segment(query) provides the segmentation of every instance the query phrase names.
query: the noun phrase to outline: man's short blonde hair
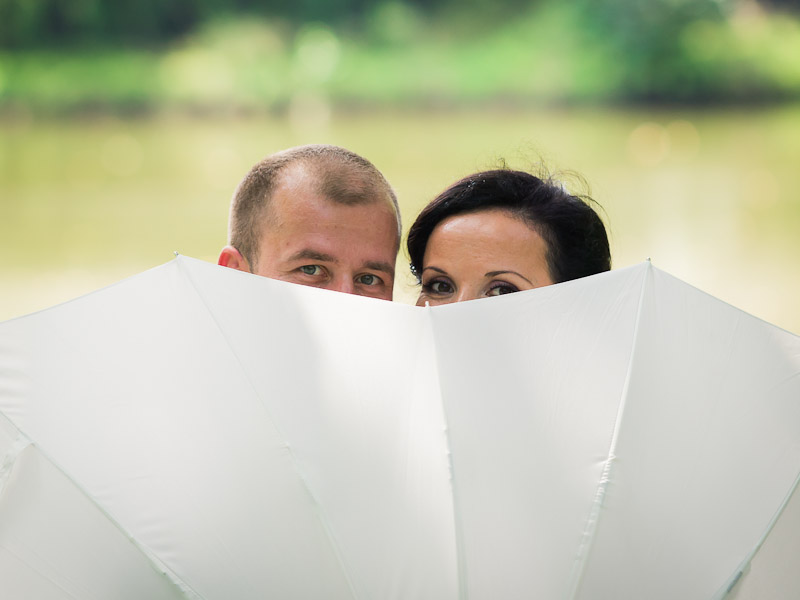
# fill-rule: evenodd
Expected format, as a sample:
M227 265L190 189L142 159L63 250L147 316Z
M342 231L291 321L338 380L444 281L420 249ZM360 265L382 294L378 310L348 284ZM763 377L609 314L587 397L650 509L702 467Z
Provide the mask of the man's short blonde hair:
M255 165L239 184L233 196L230 210L228 243L239 251L252 267L258 255L261 228L273 193L287 167L301 165L314 176L318 193L332 202L347 205L368 204L374 202L386 202L391 204L397 218L397 243L398 247L402 228L398 203L395 193L385 178L374 165L362 157L346 149L331 145L306 145L293 148L270 155Z

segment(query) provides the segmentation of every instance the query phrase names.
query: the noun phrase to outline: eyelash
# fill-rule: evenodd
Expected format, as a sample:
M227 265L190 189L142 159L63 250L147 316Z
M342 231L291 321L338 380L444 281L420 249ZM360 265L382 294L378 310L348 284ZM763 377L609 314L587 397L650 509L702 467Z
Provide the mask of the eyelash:
M366 273L361 275L360 276L359 274L358 279L360 279L364 277L373 277L375 281L375 282L371 284L368 284L361 282L365 285L371 286L384 284L382 278L377 275L370 273Z
M445 279L436 278L421 285L424 292L430 295L445 295L453 292L453 284L449 281ZM492 290L504 289L508 291L496 294L497 295L504 295L510 293L514 293L519 291L519 287L504 281L496 281L490 285L487 291L487 295L491 295ZM436 285L441 283L449 286L450 290L446 292L438 291L434 289Z
M453 286L451 282L445 279L441 278L434 278L434 279L422 284L422 288L426 293L433 294L446 294L452 292ZM446 284L451 288L451 292L442 292L434 290L434 286L439 283Z
M385 281L379 276L372 273L363 273L356 278L360 284L372 287L382 285ZM310 277L318 277L323 275L326 273L325 268L320 265L315 265L311 264L309 265L303 265L297 268L302 273ZM366 283L360 280L365 277L372 277L375 281L371 283ZM315 268L319 269L320 273L307 273L305 269Z
M303 265L297 269L304 274L306 275L313 276L319 275L321 273L306 273L305 269L308 268L317 268L321 270L319 271L323 271L323 267L319 265L315 265L311 264L313 265Z
M488 290L490 292L496 289L501 288L506 288L511 291L505 293L514 293L519 291L519 288L507 282L501 281L493 282L490 286ZM502 293L497 295L503 295Z

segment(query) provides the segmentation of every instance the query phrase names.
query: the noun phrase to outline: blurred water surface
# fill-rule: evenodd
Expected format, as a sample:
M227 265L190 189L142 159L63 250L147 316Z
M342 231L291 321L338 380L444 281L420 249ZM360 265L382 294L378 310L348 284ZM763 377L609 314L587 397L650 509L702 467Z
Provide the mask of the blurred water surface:
M730 303L789 330L800 331L800 106L730 110L545 108L338 113L322 102L310 102L282 117L208 115L40 120L21 113L0 121L0 320L23 314L78 296L171 259L173 251L214 262L225 240L228 203L235 186L255 161L274 151L303 143L331 143L345 146L369 158L385 173L400 197L406 229L422 206L453 180L475 170L494 167L502 161L524 169L543 161L554 171L576 170L589 184L592 196L604 206L616 268L651 258L655 265ZM413 302L415 293L404 250L398 258L397 301ZM565 185L581 192L576 179L565 175Z

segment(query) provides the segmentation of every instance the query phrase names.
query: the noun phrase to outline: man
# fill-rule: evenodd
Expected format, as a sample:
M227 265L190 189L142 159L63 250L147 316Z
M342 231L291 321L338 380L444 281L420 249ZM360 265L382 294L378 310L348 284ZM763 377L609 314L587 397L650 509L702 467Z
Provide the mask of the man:
M307 145L273 154L255 165L238 186L233 196L229 222L229 244L223 248L218 260L220 265L280 280L353 294L391 300L394 280L394 268L401 233L400 214L395 194L381 173L367 160L343 148L325 145Z

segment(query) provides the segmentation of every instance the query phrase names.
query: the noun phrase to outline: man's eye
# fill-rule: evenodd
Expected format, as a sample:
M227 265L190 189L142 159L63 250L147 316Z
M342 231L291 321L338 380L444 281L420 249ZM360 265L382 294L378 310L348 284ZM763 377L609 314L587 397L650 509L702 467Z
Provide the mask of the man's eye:
M298 269L303 273L309 275L322 275L322 267L318 265L303 265Z
M378 285L383 282L379 277L373 274L362 274L357 279L357 283L369 286Z

